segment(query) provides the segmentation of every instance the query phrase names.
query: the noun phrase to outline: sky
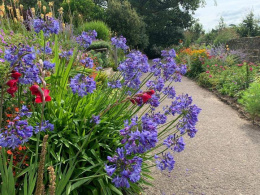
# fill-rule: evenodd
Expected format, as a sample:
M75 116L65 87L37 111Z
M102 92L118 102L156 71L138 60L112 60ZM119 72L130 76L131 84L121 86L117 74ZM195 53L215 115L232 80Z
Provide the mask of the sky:
M200 23L202 24L204 29L208 32L213 28L214 28L218 25L221 15L224 19L224 22L228 25L232 24L236 24L236 25L242 22L243 19L252 9L256 17L260 18L260 0L216 0L217 4L218 5L215 5L214 0L206 0L206 4L205 7L199 8L195 13L194 18L198 18Z

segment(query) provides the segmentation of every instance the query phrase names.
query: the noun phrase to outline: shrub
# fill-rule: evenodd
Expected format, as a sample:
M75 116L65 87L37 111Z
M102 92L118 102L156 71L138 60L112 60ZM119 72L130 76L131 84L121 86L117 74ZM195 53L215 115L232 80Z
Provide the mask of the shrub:
M92 50L105 48L110 49L111 46L109 42L104 41L100 40L96 41L93 41L93 42L88 49L88 50Z
M110 37L110 32L109 28L104 22L100 21L90 21L92 22L87 22L82 25L79 29L81 31L86 31L86 32L90 30L95 30L97 33L97 39L101 39L105 41L109 41Z
M104 14L104 9L101 7L97 5L91 0L72 0L68 1L64 1L61 6L64 8L64 18L65 22L70 23L72 22L76 27L78 27L83 24L83 22L87 20L87 21L100 20L104 19L105 15Z
M239 36L235 29L231 28L224 28L223 30L219 31L219 33L218 34L214 40L214 45L222 44L226 44L229 40L234 39L239 37Z
M255 83L251 83L249 88L243 92L241 99L239 99L239 103L243 104L248 112L250 113L253 119L257 116L260 116L260 83L254 82Z
M123 35L127 40L127 45L137 48L141 49L145 48L148 44L148 37L145 33L145 24L143 20L131 6L131 5L128 1L110 0L108 6L106 10L107 17L106 18L107 23L113 32L114 31L118 36Z

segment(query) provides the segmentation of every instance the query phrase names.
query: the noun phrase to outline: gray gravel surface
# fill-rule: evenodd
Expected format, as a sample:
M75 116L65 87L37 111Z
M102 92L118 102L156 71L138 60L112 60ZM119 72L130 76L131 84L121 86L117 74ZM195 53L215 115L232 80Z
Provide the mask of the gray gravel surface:
M155 179L152 181L153 187L146 187L145 194L150 195L159 195L163 194L168 195L190 195L188 194L200 195L204 194L211 195L260 195L260 129L254 126L249 122L243 119L239 118L238 113L230 107L219 100L212 94L208 91L200 87L194 82L184 77L182 83L173 83L178 94L187 93L193 97L194 103L198 105L202 110L199 116L199 122L197 126L199 131L194 138L185 137L186 147L183 152L174 154L175 162L175 168L171 173L165 172L161 172L155 168L152 168L152 175ZM165 103L170 104L170 101Z

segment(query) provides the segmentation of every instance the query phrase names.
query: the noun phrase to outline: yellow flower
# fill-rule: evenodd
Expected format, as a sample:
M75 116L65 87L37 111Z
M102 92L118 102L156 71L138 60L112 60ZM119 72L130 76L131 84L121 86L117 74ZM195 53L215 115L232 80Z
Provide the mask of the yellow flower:
M46 6L43 6L43 11L45 14L46 10Z
M63 7L60 7L58 10L58 11L62 16L63 12Z
M31 8L31 12L34 18L35 14L35 8Z
M53 16L52 13L53 12L50 12L46 14L46 17L50 17L49 18Z
M62 27L64 31L65 29L65 23L62 23Z
M44 19L44 14L41 14L41 18Z
M17 19L15 18L14 17L14 22L17 23Z
M2 18L5 14L5 6L3 2L2 5L0 7L0 15Z
M23 16L20 16L20 22L23 23L24 21L24 20Z
M54 3L53 1L51 2L49 2L49 6L52 7L53 7Z
M40 9L41 9L41 5L42 5L41 1L38 1L37 4L39 8Z
M23 10L23 6L24 5L20 4L20 9Z

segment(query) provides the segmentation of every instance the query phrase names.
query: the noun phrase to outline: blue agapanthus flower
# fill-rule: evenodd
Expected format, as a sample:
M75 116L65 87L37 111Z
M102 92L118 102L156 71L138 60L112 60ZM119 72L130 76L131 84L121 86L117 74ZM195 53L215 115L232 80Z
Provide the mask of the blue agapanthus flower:
M122 36L118 37L112 37L111 39L112 45L113 45L117 48L119 48L125 50L129 49L129 48L126 44L127 41L126 38L125 38Z
M60 21L53 19L55 18L49 17L47 17L46 20L40 19L42 18L36 19L34 19L33 24L35 32L38 33L42 30L44 34L44 36L48 36L52 34L58 34L60 29L59 22Z
M78 74L73 78L71 79L70 86L72 90L73 94L77 94L82 97L87 95L93 93L96 88L96 83L93 78L91 78L82 74Z

